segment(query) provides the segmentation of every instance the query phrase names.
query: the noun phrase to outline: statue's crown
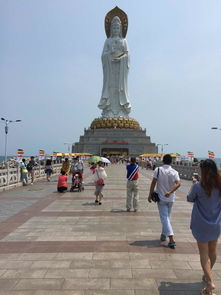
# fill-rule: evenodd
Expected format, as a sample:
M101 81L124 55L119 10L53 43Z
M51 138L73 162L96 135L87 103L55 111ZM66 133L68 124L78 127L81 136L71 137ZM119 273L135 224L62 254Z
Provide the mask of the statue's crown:
M117 16L113 17L113 18L111 22L111 25L116 24L121 24L121 21L119 17Z

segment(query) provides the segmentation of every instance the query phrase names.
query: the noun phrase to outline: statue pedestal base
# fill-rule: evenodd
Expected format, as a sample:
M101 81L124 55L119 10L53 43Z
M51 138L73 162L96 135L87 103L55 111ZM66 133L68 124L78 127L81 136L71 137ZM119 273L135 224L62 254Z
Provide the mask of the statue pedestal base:
M138 129L119 129L117 128L105 129L85 129L83 136L80 136L80 140L73 145L73 152L80 153L87 152L92 154L105 156L112 155L122 155L137 156L144 153L157 153L157 147L155 143L151 143L150 137L146 135L146 130Z

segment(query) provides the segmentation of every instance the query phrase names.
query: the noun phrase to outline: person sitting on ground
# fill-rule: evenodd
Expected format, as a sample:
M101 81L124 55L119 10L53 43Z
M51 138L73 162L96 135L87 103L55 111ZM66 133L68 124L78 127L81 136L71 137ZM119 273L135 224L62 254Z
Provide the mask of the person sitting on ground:
M65 192L65 190L66 192L68 187L67 182L68 178L64 170L61 170L61 174L58 178L57 191L61 193Z
M191 228L193 236L197 242L200 255L201 266L204 272L203 280L206 284L206 287L201 292L201 294L214 294L215 285L212 276L212 269L216 261L218 239L221 233L221 176L214 161L208 158L200 163L201 178L199 182L193 177L193 184L187 197L187 201L194 203L192 212L190 228Z

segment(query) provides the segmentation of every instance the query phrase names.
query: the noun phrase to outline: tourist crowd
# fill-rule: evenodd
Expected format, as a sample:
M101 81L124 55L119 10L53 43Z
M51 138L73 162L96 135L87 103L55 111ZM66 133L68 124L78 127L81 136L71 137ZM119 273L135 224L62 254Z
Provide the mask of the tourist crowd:
M201 264L204 274L202 278L206 285L200 294L214 294L215 286L212 275L212 269L216 261L217 253L217 242L221 232L221 178L214 160L207 159L200 163L200 179L193 178L193 183L187 196L187 201L194 203L193 206L190 226L194 238L196 239L199 251ZM163 156L163 165L154 169L152 181L150 187L148 198L148 202L156 202L162 226L162 230L160 234L160 242L165 243L169 239L167 246L172 249L175 249L176 243L170 218L175 200L175 191L179 188L181 184L178 172L171 167L172 157L168 154ZM71 163L67 157L61 166L61 173L58 178L57 191L63 194L68 188L68 175L72 174L72 181L70 191L78 190L79 191L83 190L83 177L84 165L82 160L77 156ZM135 158L132 157L126 166L127 178L126 212L130 212L133 208L134 213L139 210L139 183L139 166ZM104 187L107 176L103 161L99 161L96 163L91 163L90 171L95 187L95 204L102 205ZM37 164L33 156L26 166L24 158L20 164L21 174L21 180L25 186L28 182L28 177L31 178L31 185L34 181L34 171ZM53 172L51 160L47 160L45 167L46 178L48 182Z

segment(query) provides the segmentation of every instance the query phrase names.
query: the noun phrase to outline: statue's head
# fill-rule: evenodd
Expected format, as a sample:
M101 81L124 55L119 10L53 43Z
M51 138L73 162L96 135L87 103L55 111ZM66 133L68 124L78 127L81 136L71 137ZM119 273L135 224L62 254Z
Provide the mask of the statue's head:
M117 16L116 16L112 19L111 24L111 37L115 37L117 36L122 37L122 30L121 21L119 17Z

